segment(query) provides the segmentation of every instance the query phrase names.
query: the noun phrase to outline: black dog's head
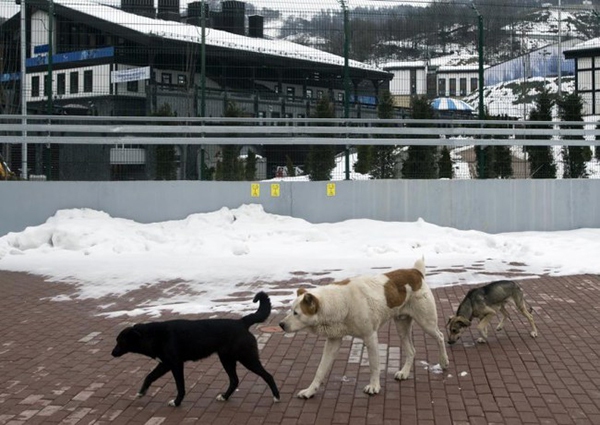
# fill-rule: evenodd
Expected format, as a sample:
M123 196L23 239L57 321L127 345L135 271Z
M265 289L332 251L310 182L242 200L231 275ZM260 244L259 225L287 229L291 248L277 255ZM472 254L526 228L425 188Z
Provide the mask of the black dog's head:
M112 352L112 357L119 357L127 353L134 352L138 352L139 350L142 334L134 327L128 327L119 333L117 337L117 343Z

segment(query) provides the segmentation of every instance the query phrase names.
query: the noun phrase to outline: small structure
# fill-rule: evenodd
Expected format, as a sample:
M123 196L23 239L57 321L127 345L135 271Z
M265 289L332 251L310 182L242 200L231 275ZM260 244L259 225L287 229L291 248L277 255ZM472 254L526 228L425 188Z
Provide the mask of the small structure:
M432 102L432 106L436 118L466 119L474 118L475 108L469 104L459 99L447 97L437 97Z

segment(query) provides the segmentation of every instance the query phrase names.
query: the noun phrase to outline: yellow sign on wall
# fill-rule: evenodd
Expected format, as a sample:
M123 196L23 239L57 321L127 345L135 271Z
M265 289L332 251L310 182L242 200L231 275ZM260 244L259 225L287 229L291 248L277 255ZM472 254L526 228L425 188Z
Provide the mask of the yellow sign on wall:
M279 197L280 195L280 184L271 184L271 197Z
M254 184L251 184L251 197L260 197L260 184L256 183L252 183Z
M335 183L328 183L327 186L327 195L328 197L332 197L336 195L336 187Z

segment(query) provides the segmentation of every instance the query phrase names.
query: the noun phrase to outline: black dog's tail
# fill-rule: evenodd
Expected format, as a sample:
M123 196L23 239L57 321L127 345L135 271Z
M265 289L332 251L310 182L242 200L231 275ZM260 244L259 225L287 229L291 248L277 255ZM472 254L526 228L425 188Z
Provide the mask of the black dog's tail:
M269 316L271 312L271 303L269 297L266 293L261 291L254 296L253 302L260 301L259 307L256 312L243 317L241 319L248 328L254 324L264 322Z

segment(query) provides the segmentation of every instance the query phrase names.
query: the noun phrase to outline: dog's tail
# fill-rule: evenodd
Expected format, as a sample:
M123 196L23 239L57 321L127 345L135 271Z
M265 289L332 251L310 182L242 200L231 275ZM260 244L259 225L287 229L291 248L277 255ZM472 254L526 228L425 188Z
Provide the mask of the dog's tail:
M424 255L422 258L417 260L414 265L413 268L419 271L422 275L424 278L426 275L426 268L424 259Z
M264 322L269 316L271 312L271 304L269 296L264 292L261 291L254 296L253 302L260 302L258 310L254 313L245 316L241 319L248 328L254 324Z

